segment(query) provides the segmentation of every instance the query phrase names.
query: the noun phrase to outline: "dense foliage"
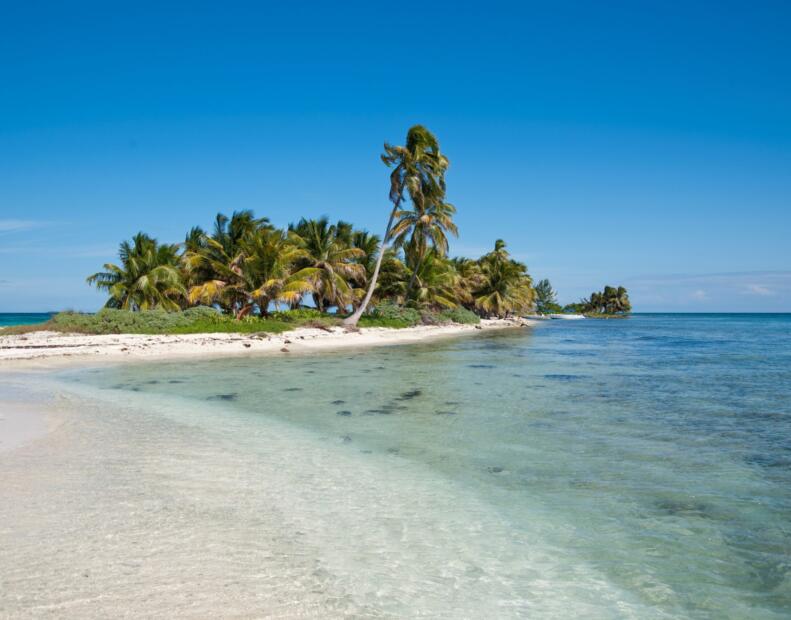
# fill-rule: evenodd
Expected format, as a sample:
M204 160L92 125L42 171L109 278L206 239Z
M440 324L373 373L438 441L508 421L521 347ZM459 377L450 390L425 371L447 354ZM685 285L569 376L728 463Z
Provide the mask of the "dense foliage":
M542 314L563 313L563 308L558 304L557 295L548 279L542 279L535 287L535 303L537 312Z
M593 315L625 315L631 312L631 305L627 291L623 286L615 287L605 286L603 291L592 293L588 299L582 299L579 303L567 305L563 310Z
M331 308L353 325L367 309L369 318L413 324L456 316L471 322L470 314L504 317L528 312L534 305L534 289L525 265L510 258L503 241L497 240L494 250L478 259L448 258L448 235L459 234L453 219L455 208L445 200L445 174L449 163L432 132L419 125L410 129L404 146L385 145L382 161L391 169L389 197L393 205L383 240L344 221L302 219L282 230L273 226L267 218L256 217L251 210L217 215L211 232L194 226L181 244L161 244L142 232L120 246L118 264L105 264L104 270L89 277L88 282L110 293L105 307L129 310L182 310L197 306L209 306L239 320L253 315L265 318L284 309L299 309L309 300L320 314ZM405 314L396 316L390 307L399 307Z

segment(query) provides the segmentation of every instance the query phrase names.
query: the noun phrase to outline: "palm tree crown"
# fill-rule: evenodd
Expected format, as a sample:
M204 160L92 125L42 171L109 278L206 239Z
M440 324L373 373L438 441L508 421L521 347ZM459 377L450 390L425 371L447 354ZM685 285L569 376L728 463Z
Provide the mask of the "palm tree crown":
M353 293L349 282L363 278L366 269L356 260L364 256L364 250L346 244L353 239L350 226L342 222L334 225L330 224L327 218L316 220L309 220L302 218L297 224L289 227L295 242L304 252L300 264L314 269L312 277L314 301L321 312L328 306L344 307L353 302Z
M154 239L143 233L139 233L133 237L131 244L127 241L121 243L119 249L120 266L110 263L104 265L105 272L98 272L86 278L88 283L107 291L110 295L105 307L132 310L145 310L157 308L169 310L178 310L186 291L178 267L178 245L160 244Z

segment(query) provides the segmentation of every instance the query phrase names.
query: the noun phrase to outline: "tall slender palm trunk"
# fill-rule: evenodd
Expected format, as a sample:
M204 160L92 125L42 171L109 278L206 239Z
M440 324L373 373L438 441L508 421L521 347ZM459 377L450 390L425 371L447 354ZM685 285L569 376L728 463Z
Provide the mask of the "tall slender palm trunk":
M375 289L382 262L387 248L391 229L398 209L400 204L400 198L394 205L390 215L375 266L374 272L371 279L367 292L362 302L352 315L348 317L343 321L343 325L350 326L356 326L360 318L365 311L369 303Z
M406 293L406 298L409 299L410 295L414 288L418 275L420 269L425 259L425 255L427 252L427 248L420 246L413 270L412 274L408 283Z

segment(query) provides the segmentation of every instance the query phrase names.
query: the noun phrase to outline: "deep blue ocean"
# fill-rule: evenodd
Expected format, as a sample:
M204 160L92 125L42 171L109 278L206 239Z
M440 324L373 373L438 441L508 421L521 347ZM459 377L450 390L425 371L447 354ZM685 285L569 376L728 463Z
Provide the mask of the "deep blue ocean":
M41 323L45 322L51 318L52 313L0 313L0 327Z

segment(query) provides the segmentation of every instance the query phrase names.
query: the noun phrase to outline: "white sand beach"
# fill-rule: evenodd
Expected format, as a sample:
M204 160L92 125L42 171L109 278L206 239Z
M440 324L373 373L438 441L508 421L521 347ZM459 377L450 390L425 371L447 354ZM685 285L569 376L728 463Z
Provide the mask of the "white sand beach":
M297 353L353 347L364 347L412 343L428 339L478 333L482 330L504 329L532 326L533 322L520 319L493 319L481 321L480 325L465 325L419 326L401 329L379 328L364 328L357 330L348 330L342 327L324 329L312 328L300 328L278 334L256 334L222 333L178 335L138 335L134 334L100 335L66 334L48 331L34 332L22 335L0 335L0 370L17 367L22 362L50 361L83 363L95 359L118 361L127 360L150 360L191 357L205 357L262 353Z

